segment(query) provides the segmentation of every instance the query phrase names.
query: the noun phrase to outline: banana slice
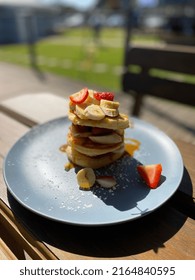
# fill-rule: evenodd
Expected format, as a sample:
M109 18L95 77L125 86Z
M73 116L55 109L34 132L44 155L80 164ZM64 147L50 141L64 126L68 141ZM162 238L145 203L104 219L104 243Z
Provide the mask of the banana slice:
M74 112L76 108L76 106L70 99L69 106L69 110L72 112Z
M100 102L100 107L102 107L112 109L118 109L119 107L119 102L109 101L110 100L101 99Z
M72 124L70 128L71 132L74 138L75 137L79 137L83 138L88 137L92 135L92 133L89 128L90 127L85 126L81 126Z
M94 184L96 180L96 177L94 172L92 168L84 168L80 170L77 174L77 181L79 185L82 189L86 189L86 190L91 188Z
M115 132L120 135L123 136L124 136L124 129L117 129Z
M122 137L119 135L115 133L112 133L107 135L93 136L89 136L89 139L92 141L96 143L105 144L116 144L122 142Z
M74 143L74 149L80 153L88 156L93 157L106 154L112 152L116 151L117 150L123 146L123 144L121 143L110 145L109 146L106 144L98 145L94 143L94 145L87 146L85 143L85 142L80 141L80 144ZM69 141L68 144L71 144L71 141ZM82 139L81 137L80 139Z
M101 107L102 110L106 116L112 117L116 117L120 114L119 113L118 109L114 109L103 107Z
M82 104L78 105L77 103L75 110L76 115L81 119L87 119L87 118L84 112L87 107L87 105L86 104Z
M100 107L100 106L92 104L92 105L87 106L84 111L85 118L86 117L88 118L86 119L96 120L100 120L104 118L105 116L105 115L101 108Z
M100 185L101 187L106 188L110 188L114 187L117 183L114 177L112 176L99 176L96 180Z
M76 125L86 126L103 128L112 129L112 130L125 129L129 127L133 127L133 122L130 120L129 119L128 115L120 113L117 117L114 118L106 117L99 121L93 120L87 119L89 120L83 120L78 117L77 116L77 115L71 112L68 112L68 117L71 122Z
M89 105L93 104L96 105L100 105L100 101L95 98L94 97L94 90L89 89L88 91L89 93L87 98L85 102L85 103Z

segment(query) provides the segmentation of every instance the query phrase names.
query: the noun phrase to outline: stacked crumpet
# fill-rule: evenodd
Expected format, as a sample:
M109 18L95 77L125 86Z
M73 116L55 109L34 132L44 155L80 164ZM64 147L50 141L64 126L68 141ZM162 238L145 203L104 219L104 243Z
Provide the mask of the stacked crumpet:
M107 92L98 92L85 88L80 91L71 95L70 97L69 112L68 116L72 123L68 131L66 152L70 161L77 165L84 167L99 168L109 164L120 158L124 152L124 130L129 127L129 120L127 115L119 113L119 102L113 101L114 97L113 93Z

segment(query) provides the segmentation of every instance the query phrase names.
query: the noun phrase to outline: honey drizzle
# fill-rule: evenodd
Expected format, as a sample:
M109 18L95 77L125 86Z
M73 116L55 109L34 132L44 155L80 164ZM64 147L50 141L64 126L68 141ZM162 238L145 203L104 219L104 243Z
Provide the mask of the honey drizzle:
M130 138L126 138L124 139L125 141L125 151L131 156L133 156L135 152L135 151L139 150L140 146L141 143L138 140ZM64 167L65 170L68 171L76 166L71 162L69 162L65 164ZM60 146L59 150L62 152L66 152L67 144L62 144L64 145ZM128 142L130 143L127 143Z
M66 152L67 144L62 144L64 145L60 146L59 150L62 152Z
M64 169L67 171L72 170L70 169L75 168L75 166L72 162L69 161L64 165ZM64 145L60 146L59 150L62 152L66 153L66 149L68 145L66 144L62 144Z
M75 168L75 165L71 162L69 162L65 164L64 167L65 170L68 171L73 168Z
M131 156L133 156L135 152L135 151L139 150L140 146L141 143L137 140L135 139L129 138L125 138L125 151ZM126 143L129 142L131 143Z

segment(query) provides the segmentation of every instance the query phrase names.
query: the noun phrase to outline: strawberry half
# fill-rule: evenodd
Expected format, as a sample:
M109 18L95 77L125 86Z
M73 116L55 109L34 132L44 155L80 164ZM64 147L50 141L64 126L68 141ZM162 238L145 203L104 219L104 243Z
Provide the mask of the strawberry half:
M75 104L80 104L84 102L87 98L89 93L88 90L88 88L85 88L81 90L80 91L75 93L71 95L70 96L70 100Z
M155 188L159 185L160 180L162 171L162 165L160 164L154 164L150 165L139 165L138 164L137 169L139 173L142 178L150 188L154 189Z
M114 99L114 94L111 92L96 92L95 91L94 96L97 100L105 99L106 100L113 101Z

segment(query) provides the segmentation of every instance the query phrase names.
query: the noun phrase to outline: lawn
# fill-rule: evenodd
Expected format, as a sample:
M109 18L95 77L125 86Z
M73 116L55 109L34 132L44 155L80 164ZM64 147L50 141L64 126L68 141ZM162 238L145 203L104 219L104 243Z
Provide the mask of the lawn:
M56 36L52 36L37 42L35 46L36 60L37 65L41 71L45 71L59 75L69 77L73 79L85 81L88 84L94 84L117 92L120 88L120 78L122 69L123 59L124 31L121 29L103 29L98 43L94 41L93 32L88 28L67 29L63 34ZM17 45L6 45L0 47L0 61L2 61L19 64L27 67L31 67L28 44L19 44ZM151 43L160 41L159 37L152 35L147 35L143 36L135 35L131 38L133 42L144 42Z
M94 42L92 30L87 28L70 29L58 36L54 36L38 41L35 48L37 60L37 64L41 71L45 71L79 80L86 81L86 84L89 83L98 85L112 90L116 90L120 89L120 75L122 70L123 58L124 30L120 29L103 29L98 43ZM20 44L16 45L8 45L0 47L0 61L4 61L30 67L31 63L30 62L28 45L24 44ZM146 40L154 40L157 38L147 37ZM134 40L141 40L137 36Z

